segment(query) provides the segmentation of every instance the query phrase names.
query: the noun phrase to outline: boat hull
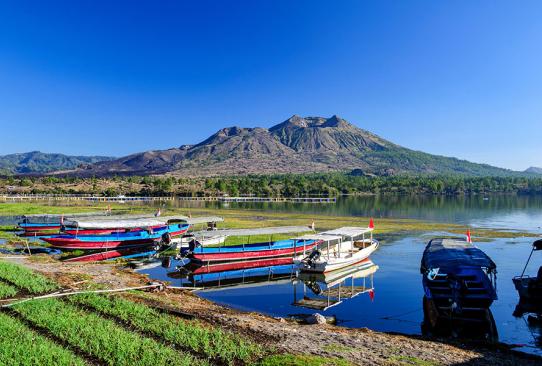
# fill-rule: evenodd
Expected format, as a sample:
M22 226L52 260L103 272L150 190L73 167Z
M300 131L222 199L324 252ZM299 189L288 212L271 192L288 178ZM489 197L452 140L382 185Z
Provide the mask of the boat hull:
M102 252L85 255L67 259L63 262L90 262L101 261L120 257L137 252L137 249L125 249L123 250L110 250Z
M128 240L120 241L122 240L99 241L83 241L77 238L70 239L64 238L44 238L43 240L49 243L54 248L74 250L89 250L123 248L148 246L156 244L161 240L159 239L146 239Z
M29 224L20 223L18 226L27 233L41 232L48 231L59 231L61 227L60 223L42 224L37 224L27 223Z
M378 248L379 244L375 239L373 243L366 248L360 250L348 257L340 258L330 258L329 262L324 254L319 262L317 261L309 265L305 263L304 264L301 270L304 272L315 273L327 273L335 271L351 266L359 264L368 259L371 254Z
M250 249L237 251L224 252L206 253L204 252L191 254L191 259L197 263L216 262L239 261L244 261L254 259L276 258L288 256L293 258L295 256L303 252L303 246L293 246L288 248L279 248L275 249L271 248L267 249L258 249L254 250ZM317 244L315 243L305 245L305 251L310 250Z

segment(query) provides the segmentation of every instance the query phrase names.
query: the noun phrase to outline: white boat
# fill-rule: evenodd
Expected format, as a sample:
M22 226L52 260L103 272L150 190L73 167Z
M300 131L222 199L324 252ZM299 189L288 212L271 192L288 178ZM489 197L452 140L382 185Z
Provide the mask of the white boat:
M366 259L378 248L379 244L377 240L373 239L372 232L374 228L372 222L368 228L356 227L345 227L325 232L315 235L308 235L301 238L306 239L314 239L323 241L307 255L299 256L293 260L302 267L300 271L320 273L325 273L333 271L362 262Z
M178 249L188 248L191 241L195 240L202 246L212 246L219 245L224 243L227 237L226 235L216 234L218 235L213 235L211 230L208 236L196 236L192 234L185 235L181 238L174 240L175 244Z

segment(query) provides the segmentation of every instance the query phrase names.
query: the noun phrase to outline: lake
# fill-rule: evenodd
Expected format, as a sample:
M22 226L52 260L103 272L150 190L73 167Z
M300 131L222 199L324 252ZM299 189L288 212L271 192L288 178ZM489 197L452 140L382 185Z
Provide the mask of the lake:
M328 290L325 284L296 277L297 270L293 264L240 271L234 271L180 278L175 268L182 264L173 260L161 266L139 270L153 278L171 281L175 285L206 287L197 293L202 297L240 310L260 312L274 317L288 317L292 315L319 313L336 318L338 325L350 327L367 327L374 330L421 334L424 315L422 304L423 291L419 269L422 253L429 238L445 233L427 233L419 236L409 236L385 240L371 258L377 269L354 271L337 280L341 287L343 301L326 303L326 292L338 295L338 285ZM385 217L410 218L513 230L528 230L538 234L542 220L542 196L484 196L463 197L418 197L384 196L352 197L341 199L335 204L231 204L225 208L253 208L289 212L313 212L322 214ZM522 345L521 350L542 355L540 328L528 324L527 317L516 317L512 315L518 302L518 296L510 279L520 273L528 257L534 238L497 239L476 244L497 263L497 288L498 298L490 308L499 340L509 344ZM542 261L535 252L527 273L535 274ZM218 207L217 203L192 203L182 202L181 206ZM374 287L374 291L357 291ZM325 310L326 305L333 305ZM301 305L313 306L308 308Z

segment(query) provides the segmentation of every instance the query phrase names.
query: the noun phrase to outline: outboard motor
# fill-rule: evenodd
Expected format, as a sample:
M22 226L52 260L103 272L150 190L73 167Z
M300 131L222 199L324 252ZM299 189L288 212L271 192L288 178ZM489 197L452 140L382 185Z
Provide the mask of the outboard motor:
M171 266L171 257L169 256L165 257L162 260L161 266L164 268L170 268Z
M171 243L172 238L170 233L168 232L167 232L162 235L162 243L168 245Z
M321 253L319 250L315 249L305 258L304 262L310 267L314 264L313 263L319 259L321 255Z

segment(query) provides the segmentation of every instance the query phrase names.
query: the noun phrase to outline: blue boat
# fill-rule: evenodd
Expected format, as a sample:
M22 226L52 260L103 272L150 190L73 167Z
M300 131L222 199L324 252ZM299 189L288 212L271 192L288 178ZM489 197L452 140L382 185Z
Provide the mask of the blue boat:
M150 228L146 230L119 232L108 235L60 235L41 239L47 242L53 247L67 249L95 250L96 249L112 249L122 247L131 247L152 245L162 240L167 242L171 239L172 233L186 232L191 225L180 223L167 225L156 228Z
M430 241L424 251L420 270L423 277L422 281L426 299L434 303L439 312L449 314L455 314L467 311L488 309L491 304L497 297L496 288L496 265L484 252L469 242L458 239L449 239L437 238Z
M302 254L316 246L321 241L309 239L288 239L286 240L271 241L266 243L257 243L215 247L208 247L191 245L190 250L190 259L196 262L214 262L237 261L258 259L271 258L275 258L287 256L291 257Z

